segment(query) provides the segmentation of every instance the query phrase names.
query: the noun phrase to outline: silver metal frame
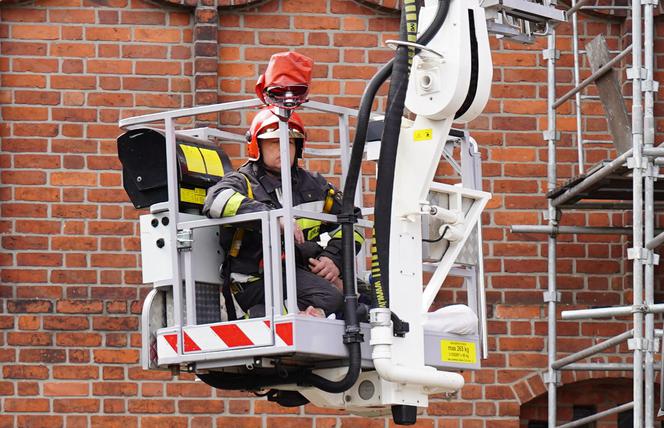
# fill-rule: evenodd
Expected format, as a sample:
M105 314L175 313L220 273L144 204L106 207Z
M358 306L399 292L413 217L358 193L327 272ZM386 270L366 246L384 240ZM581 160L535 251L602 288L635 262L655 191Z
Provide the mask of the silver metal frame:
M557 403L556 388L560 383L560 370L631 370L633 375L633 401L580 420L558 426L558 428L572 428L629 409L634 409L634 428L652 428L654 421L654 370L657 365L654 361L658 332L654 327L654 314L664 312L664 304L654 304L654 267L659 257L652 251L664 242L664 232L655 237L654 220L655 210L654 193L657 159L664 151L654 148L654 93L658 84L653 81L654 59L654 33L653 10L656 3L645 0L633 0L631 5L632 33L632 45L621 51L608 63L582 82L579 82L579 51L576 13L583 9L597 7L588 5L592 0L573 0L572 6L566 13L568 20L572 19L575 87L556 101L555 66L559 53L556 49L556 35L554 30L548 36L548 48L543 52L548 64L548 128L544 135L548 145L548 191L554 190L557 184L556 169L556 143L559 138L555 128L557 108L574 97L576 107L579 172L584 172L584 158L580 116L581 112L580 100L589 98L580 92L631 53L632 67L628 71L628 77L632 82L632 148L548 202L548 226L514 225L511 230L518 233L548 233L548 291L544 294L548 309L548 369L544 378L548 391L548 427L555 428L557 421ZM628 250L628 258L633 260L633 303L627 306L567 311L562 312L563 320L619 316L633 316L633 329L557 360L556 337L556 308L560 298L556 283L556 237L562 233L632 234L633 247ZM611 209L632 209L634 225L630 228L599 228L558 226L562 208L589 209L600 207ZM623 203L596 203L576 202L576 197L625 165L632 169L632 202L628 207ZM575 363L619 344L628 341L629 348L633 353L633 364L607 363Z

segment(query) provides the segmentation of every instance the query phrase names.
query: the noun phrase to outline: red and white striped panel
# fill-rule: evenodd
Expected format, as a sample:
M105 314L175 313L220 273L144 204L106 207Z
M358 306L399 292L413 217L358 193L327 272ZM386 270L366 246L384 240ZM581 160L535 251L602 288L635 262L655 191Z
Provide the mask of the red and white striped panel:
M183 327L183 349L184 353L219 351L238 348L258 346L267 346L272 344L270 320L245 320L201 326ZM293 346L293 325L290 321L275 324L275 346Z
M178 356L178 344L177 333L167 333L165 334L161 334L157 336L157 355L161 358L170 358Z

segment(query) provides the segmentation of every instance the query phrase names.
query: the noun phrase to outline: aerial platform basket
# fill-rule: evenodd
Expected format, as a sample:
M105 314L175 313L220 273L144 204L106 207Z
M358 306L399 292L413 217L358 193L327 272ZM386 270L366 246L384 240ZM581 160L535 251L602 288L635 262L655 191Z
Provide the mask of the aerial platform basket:
M182 182L190 170L198 170L201 180L216 173L208 165L228 165L223 150L223 141L243 142L244 136L209 128L175 131L175 121L180 118L259 106L261 101L255 99L147 115L120 120L120 126L138 135L137 129L152 125L163 130L144 134L152 137L161 134L165 148L163 180L152 178L166 188L167 199L151 200L150 213L140 217L143 276L143 282L154 286L145 299L142 314L142 364L145 369L187 370L203 377L218 374L231 374L254 379L253 386L238 389L261 390L261 378L276 373L305 369L322 373L326 370L347 367L348 351L343 341L344 324L342 320L300 316L296 300L293 253L286 250L283 264L280 218L307 218L336 223L336 216L300 210L285 203L282 209L211 220L201 215L194 199L182 205L182 195L198 194L200 203L207 188L199 181L183 190ZM433 183L430 198L440 208L454 210L460 215L454 240L434 239L441 228L436 222L423 224L423 236L433 241L422 246L424 269L432 274L423 292L421 331L425 366L452 371L478 369L487 352L485 307L481 248L480 217L490 195L479 190L481 183L479 151L467 132L454 131L444 146L443 155L460 175L460 185ZM219 270L225 258L218 242L219 227L248 223L261 229L263 241L266 317L230 321L226 319ZM358 113L354 110L316 102L307 102L302 108L338 115L339 121L339 149L312 149L317 156L340 156L344 181L350 156L348 119ZM461 276L466 287L454 291L454 296L463 296L465 304L429 312L447 276ZM374 369L370 339L371 326L365 322L360 324L365 340L361 347L362 380ZM359 394L349 403L360 407L381 406L380 395L363 396L357 386L349 394ZM356 276L365 280L368 276L366 249L357 256ZM373 226L370 221L360 219L358 226L367 228ZM362 207L361 179L356 205ZM460 147L460 164L455 160L454 147ZM125 171L125 175L136 179L142 175ZM211 149L211 138L222 142ZM372 214L372 208L361 208L365 214ZM448 322L454 319L464 319L465 323ZM131 144L142 144L137 136ZM366 159L372 159L369 147Z

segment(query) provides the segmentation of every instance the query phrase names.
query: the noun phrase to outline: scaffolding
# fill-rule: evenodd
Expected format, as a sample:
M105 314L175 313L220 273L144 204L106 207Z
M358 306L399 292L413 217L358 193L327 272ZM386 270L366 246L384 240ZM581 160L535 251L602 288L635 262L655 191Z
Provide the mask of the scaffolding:
M664 232L655 236L655 201L663 189L656 181L658 164L662 163L664 148L654 147L654 97L659 85L653 80L654 64L654 10L658 0L632 0L631 6L591 4L591 0L573 1L565 16L572 25L572 49L574 57L574 88L556 100L556 64L560 54L556 47L556 30L552 29L547 36L548 42L543 54L548 69L547 108L548 129L543 133L548 145L548 168L547 175L548 207L545 214L548 224L540 226L512 226L513 233L546 233L548 237L548 285L543 299L548 308L548 368L543 378L548 392L548 427L557 427L557 388L560 384L562 370L631 370L633 375L633 401L579 420L563 424L557 428L570 428L588 423L609 415L633 409L634 428L652 427L655 419L655 354L662 331L655 329L655 314L664 312L664 304L654 304L654 269L659 257L653 250L664 242ZM563 358L557 356L557 308L561 295L557 288L556 247L558 234L580 234L616 234L631 235L632 245L627 252L627 258L633 262L633 302L626 306L561 311L562 320L578 320L632 315L632 329ZM617 158L586 171L581 113L582 90L608 75L621 60L629 58L631 53L631 65L627 69L627 78L631 83L631 134L623 151L617 142L618 136L612 133L612 140L618 152ZM579 62L579 37L577 15L580 10L622 10L631 14L631 44L597 69L585 81L580 81ZM559 188L556 167L556 146L561 134L556 130L557 108L571 100L576 110L576 137L580 175ZM564 209L588 210L597 209L628 210L632 209L633 224L631 228L603 228L558 225ZM633 363L577 363L581 360L626 342L633 355Z

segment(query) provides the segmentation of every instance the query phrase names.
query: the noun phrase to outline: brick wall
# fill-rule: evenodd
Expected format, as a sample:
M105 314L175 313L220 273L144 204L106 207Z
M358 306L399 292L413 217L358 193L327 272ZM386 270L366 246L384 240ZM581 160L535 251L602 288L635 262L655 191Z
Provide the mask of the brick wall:
M287 410L246 394L215 391L185 375L142 371L138 364L139 335L138 326L141 300L150 287L141 285L137 215L123 191L115 147L119 117L210 102L247 98L253 94L253 84L272 52L293 48L316 59L314 99L356 108L367 80L391 55L381 42L395 36L398 18L385 1L372 8L350 0L275 0L238 9L230 2L205 1L195 10L195 2L115 0L35 0L0 7L2 93L0 220L2 235L0 303L0 426L141 426L230 426L384 427L385 420L365 420L309 406ZM518 426L521 405L545 392L539 371L546 363L545 344L546 320L541 298L546 285L546 249L542 236L510 234L511 224L540 224L546 186L546 147L540 136L546 126L544 40L527 47L492 39L495 82L486 112L469 127L483 150L485 189L495 194L484 217L491 355L481 371L466 374L468 382L459 400L434 399L420 423L424 427L464 428ZM561 236L558 278L565 308L629 303L629 265L622 262L628 242L613 236ZM559 322L562 354L628 328L627 320L612 322ZM564 107L558 126L564 131L558 152L561 178L573 176L576 154L570 105ZM565 213L563 224L605 226L630 224L623 212ZM326 146L335 136L335 122L323 115L306 114L313 145ZM581 28L590 37L605 32L612 47L624 46L624 24L587 21ZM600 105L588 102L583 119L590 139L607 139ZM249 117L232 113L198 120L215 123L219 118L225 129L240 131L246 127ZM340 167L326 159L307 159L308 165L334 178ZM608 145L596 144L587 150L588 164L613 156ZM658 20L658 69L664 69L664 25ZM562 57L558 77L561 82L571 81L571 59ZM570 50L569 27L561 26L559 49ZM244 156L243 146L228 147L237 164ZM587 372L563 377L567 384L591 377ZM658 131L664 128L662 103L657 103ZM452 302L462 291L452 287L443 297ZM611 362L624 361L624 355L612 357ZM218 21L213 12L221 5ZM441 165L440 178L448 171Z

